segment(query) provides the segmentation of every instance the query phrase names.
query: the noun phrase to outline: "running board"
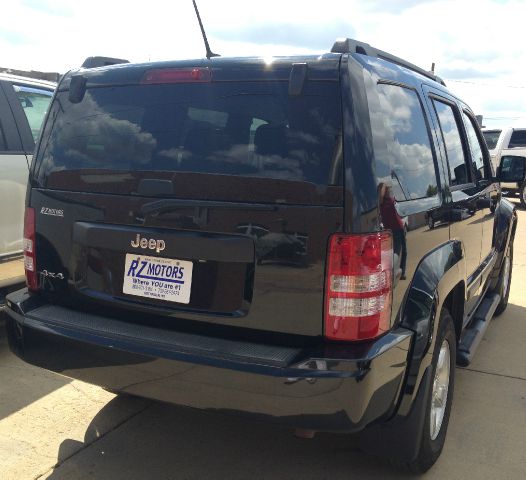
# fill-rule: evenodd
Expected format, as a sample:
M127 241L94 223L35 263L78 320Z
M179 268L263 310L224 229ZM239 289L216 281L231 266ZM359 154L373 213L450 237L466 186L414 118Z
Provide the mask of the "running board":
M486 296L477 309L472 319L463 332L457 350L457 365L465 367L469 365L480 342L484 335L489 324L500 301L500 297L497 293Z

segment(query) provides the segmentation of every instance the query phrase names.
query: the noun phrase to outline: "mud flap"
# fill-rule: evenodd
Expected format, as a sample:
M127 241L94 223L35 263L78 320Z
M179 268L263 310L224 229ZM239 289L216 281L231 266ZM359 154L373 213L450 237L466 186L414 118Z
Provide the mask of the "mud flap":
M372 425L361 433L361 448L366 452L373 455L389 459L397 463L408 463L415 460L419 452L426 417L427 403L431 382L431 366L426 369L420 385L419 390L408 416L396 416L391 420L382 424Z

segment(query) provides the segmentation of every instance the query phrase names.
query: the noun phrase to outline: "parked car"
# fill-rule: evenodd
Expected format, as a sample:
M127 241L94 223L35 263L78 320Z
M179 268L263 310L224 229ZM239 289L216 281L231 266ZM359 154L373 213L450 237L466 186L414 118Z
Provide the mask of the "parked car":
M512 196L518 195L522 206L526 208L526 156L512 155L506 155L501 157L499 169L499 177L501 182L501 186L504 194Z
M29 363L115 391L220 412L236 413L309 431L362 432L363 447L416 471L425 471L436 461L444 445L453 396L455 364L468 365L493 315L502 313L507 306L517 217L513 204L502 198L485 143L473 112L433 74L367 44L348 39L335 42L330 54L274 58L221 58L112 66L71 71L61 81L47 117L31 169L24 228L27 287L7 296L8 334L11 350ZM448 228L428 228L428 211L442 209L440 220ZM269 251L256 245L261 238L279 239L271 243L273 261L258 261ZM301 251L303 266L299 269L296 259ZM286 240L291 248L274 248Z
M53 92L56 85L51 82L37 80L29 78L0 73L0 204L2 211L0 218L0 262L9 258L22 255L23 245L23 224L26 187L33 150L46 112L50 103Z
M526 128L518 128L506 127L508 128L496 129L483 129L483 134L488 147L495 170L499 166L501 157L507 155L521 155L526 156Z

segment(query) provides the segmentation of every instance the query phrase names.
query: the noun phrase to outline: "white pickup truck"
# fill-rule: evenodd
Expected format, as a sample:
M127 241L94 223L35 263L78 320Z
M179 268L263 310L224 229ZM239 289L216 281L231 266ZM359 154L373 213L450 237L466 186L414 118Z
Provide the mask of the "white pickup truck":
M499 166L502 156L512 155L513 156L526 156L526 128L517 128L508 127L500 129L483 129L483 135L487 144L495 172Z
M14 266L21 262L15 260L22 254L23 221L26 186L29 168L35 143L56 85L56 83L0 73L0 265L0 291L11 284L23 280L23 266L18 269Z

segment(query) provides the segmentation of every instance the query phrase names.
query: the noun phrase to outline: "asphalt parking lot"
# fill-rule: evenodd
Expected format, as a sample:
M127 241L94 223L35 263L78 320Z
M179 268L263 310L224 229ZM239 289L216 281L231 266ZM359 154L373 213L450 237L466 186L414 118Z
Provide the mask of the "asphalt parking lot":
M403 473L393 471L389 466L359 451L359 437L320 433L312 440L296 439L289 430L229 417L127 397L117 397L94 386L60 377L23 363L8 351L3 327L0 323L0 479L85 479L89 478L134 479L241 479L406 478ZM472 364L467 369L458 369L453 410L445 449L437 464L424 477L431 479L526 479L526 357L524 345L526 341L526 211L520 211L515 245L513 278L508 309L503 315L493 320Z

